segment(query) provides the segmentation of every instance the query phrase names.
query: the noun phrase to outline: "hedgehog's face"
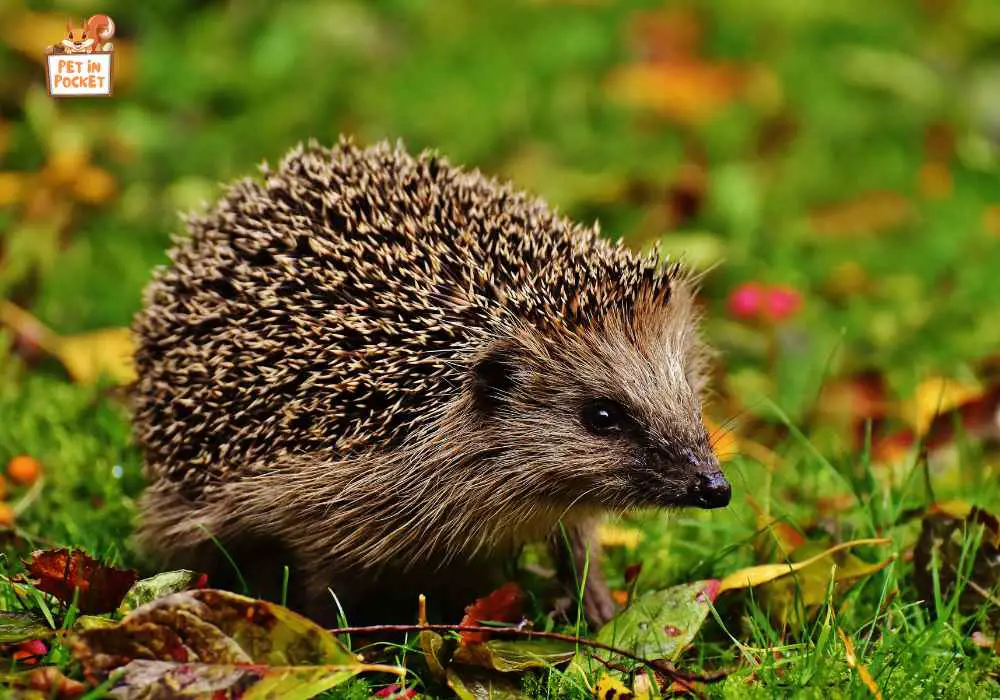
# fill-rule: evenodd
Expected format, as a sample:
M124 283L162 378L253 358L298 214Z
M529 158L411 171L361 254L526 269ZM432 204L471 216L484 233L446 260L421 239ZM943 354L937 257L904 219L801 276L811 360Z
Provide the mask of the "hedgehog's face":
M670 506L723 507L730 502L731 488L720 469L701 418L699 367L701 352L694 334L671 318L671 324L655 324L637 333L610 329L567 335L557 339L539 335L499 344L473 368L474 405L488 426L486 450L503 455L496 463L510 465L520 479L532 476L534 493L545 499L613 507Z

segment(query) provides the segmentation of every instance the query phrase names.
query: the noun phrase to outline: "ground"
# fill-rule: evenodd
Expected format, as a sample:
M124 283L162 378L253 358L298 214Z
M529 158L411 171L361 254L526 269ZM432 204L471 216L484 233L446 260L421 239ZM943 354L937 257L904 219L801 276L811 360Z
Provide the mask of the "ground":
M806 3L717 1L698 3L572 1L490 2L134 2L110 0L99 8L117 23L115 95L102 99L50 99L44 88L43 48L65 35L65 18L89 11L78 2L14 2L0 10L0 295L6 301L0 338L0 463L27 454L40 462L43 481L35 490L10 479L3 566L13 575L30 549L73 544L108 562L152 572L129 544L142 466L114 382L66 373L11 305L26 310L61 336L128 325L153 266L164 263L170 235L183 230L179 215L217 197L218 187L311 136L329 144L344 132L365 143L388 137L503 176L638 249L655 244L702 270L707 339L718 351L707 410L736 496L722 512L638 515L604 534L610 551L605 574L624 597L628 567L643 564L632 596L692 581L719 579L753 564L779 561L805 539L807 550L869 537L888 541L856 547L842 568L867 563L886 567L832 583L827 567L796 589L730 593L678 663L681 668L729 670L727 679L697 689L712 697L785 696L986 697L997 694L995 576L972 565L996 548L996 528L961 528L966 558L951 562L983 592L975 606L941 583L949 554L938 547L925 567L917 534L966 515L955 503L1000 510L995 446L1000 344L1000 92L1000 6L991 0ZM585 697L592 692L574 676L557 670L524 680L535 695ZM368 686L359 680L334 692L363 697ZM5 608L24 605L7 591Z

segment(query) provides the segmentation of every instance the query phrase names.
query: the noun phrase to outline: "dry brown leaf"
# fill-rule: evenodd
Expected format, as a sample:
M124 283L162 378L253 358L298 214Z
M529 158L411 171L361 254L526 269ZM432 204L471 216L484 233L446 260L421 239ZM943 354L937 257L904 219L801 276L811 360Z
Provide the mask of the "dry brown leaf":
M86 614L111 612L116 609L128 591L138 579L137 572L130 570L125 570L103 564L82 551L63 549L35 550L28 565L29 574L37 580L36 585L38 589L51 595L66 603L75 602L80 611Z
M461 622L461 626L473 626L480 625L484 622L518 622L522 616L525 594L516 582L508 582L486 596L478 599L465 609L465 615ZM463 644L470 644L483 643L489 638L489 634L485 632L461 632L460 636Z

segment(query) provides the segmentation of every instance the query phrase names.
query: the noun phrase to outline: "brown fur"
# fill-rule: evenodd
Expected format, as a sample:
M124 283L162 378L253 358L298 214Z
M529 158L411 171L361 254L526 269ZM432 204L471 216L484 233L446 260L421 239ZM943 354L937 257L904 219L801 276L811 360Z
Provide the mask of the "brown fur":
M141 543L171 563L226 570L211 537L239 552L251 568L274 555L250 577L278 580L281 561L292 566L297 604L320 616L335 611L326 588L335 590L352 622L409 614L419 591L459 607L501 577L497 566L529 541L550 538L562 521L577 542L590 541L591 524L600 513L647 505L685 505L716 466L699 414L702 358L690 285L678 267L635 254L555 215L543 204L476 173L465 172L428 153L417 159L383 145L363 151L344 141L331 152L314 146L294 152L262 184L239 182L210 214L190 220L191 237L180 241L149 289L136 328L139 341L135 425L153 483L142 500ZM599 397L625 406L635 427L616 437L594 434L581 423L581 407ZM610 600L596 572L588 611L597 622L611 614Z

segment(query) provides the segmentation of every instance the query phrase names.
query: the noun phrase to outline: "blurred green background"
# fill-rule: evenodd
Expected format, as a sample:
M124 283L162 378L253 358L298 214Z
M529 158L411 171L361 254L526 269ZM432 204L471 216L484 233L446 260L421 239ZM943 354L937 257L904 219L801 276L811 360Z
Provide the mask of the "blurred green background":
M703 269L708 338L720 351L712 414L721 422L733 417L773 448L784 432L767 427L771 401L814 438L841 404L820 399L825 384L860 376L849 390L876 391L880 402L907 402L930 376L971 393L992 381L1000 333L1000 4L993 0L846 0L836 3L723 0L687 2L385 0L377 2L158 1L52 2L5 0L0 11L0 295L63 335L129 324L153 266L163 263L170 235L183 230L179 214L215 200L221 185L311 137L330 144L344 133L363 143L402 138L410 149L436 148L455 162L499 174L636 247L657 245ZM101 498L101 480L85 477L124 463L130 494L139 489L138 458L127 442L127 423L85 388L73 386L32 342L32 331L8 319L0 343L3 420L0 458L27 451L80 470L77 497ZM44 87L43 48L63 38L65 22L98 12L117 21L115 91L110 99L50 99ZM750 319L731 308L733 295L745 284L778 285L797 305L787 319ZM111 547L104 535L90 534L85 521L59 525L52 537ZM905 410L878 411L845 407L851 420L876 416L916 429L922 425ZM834 447L857 448L856 433L834 431ZM128 531L125 505L115 541Z

